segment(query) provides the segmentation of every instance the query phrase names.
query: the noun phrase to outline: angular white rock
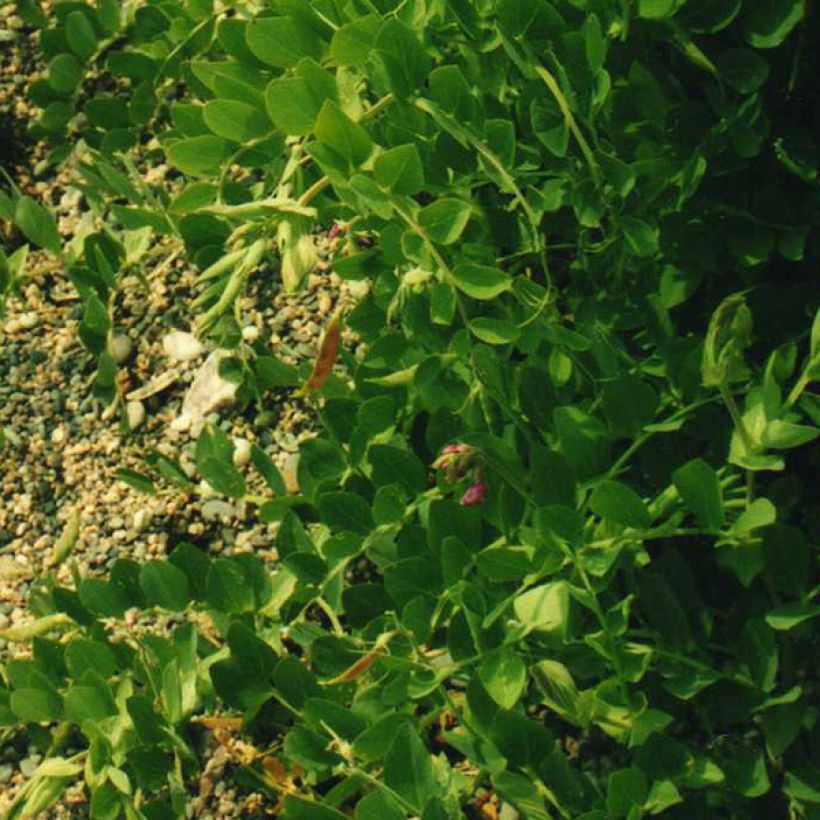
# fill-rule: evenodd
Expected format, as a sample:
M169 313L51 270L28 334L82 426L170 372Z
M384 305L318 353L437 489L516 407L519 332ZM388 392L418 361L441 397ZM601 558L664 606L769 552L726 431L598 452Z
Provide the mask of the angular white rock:
M229 406L235 401L237 385L222 378L219 373L219 364L222 359L230 355L228 351L214 351L208 357L197 373L184 398L180 414L172 425L176 431L190 430L192 436L197 436L201 430L207 416L211 413Z
M163 347L167 355L172 359L176 361L183 362L190 361L199 357L205 351L205 347L193 334L182 331L175 330L170 332L163 337Z

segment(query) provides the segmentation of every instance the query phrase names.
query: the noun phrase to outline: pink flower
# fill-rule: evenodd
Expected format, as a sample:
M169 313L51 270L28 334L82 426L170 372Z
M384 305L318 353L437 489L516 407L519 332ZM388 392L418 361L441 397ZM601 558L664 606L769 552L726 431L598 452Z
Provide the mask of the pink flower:
M460 501L461 506L476 506L482 504L486 497L487 487L480 475L475 481L465 492Z
M331 240L335 239L341 232L341 227L338 222L334 222L330 229L328 233L328 239Z
M439 456L433 463L434 469L445 470L445 479L449 484L464 477L476 453L476 449L466 444L454 443L444 447Z

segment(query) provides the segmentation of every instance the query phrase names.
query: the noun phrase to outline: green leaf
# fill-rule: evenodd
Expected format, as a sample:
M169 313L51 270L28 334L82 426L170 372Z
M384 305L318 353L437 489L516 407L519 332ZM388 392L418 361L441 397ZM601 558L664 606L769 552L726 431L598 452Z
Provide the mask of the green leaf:
M723 526L725 518L721 488L717 474L711 466L701 459L694 459L675 471L672 475L673 481L687 507L697 518L700 524L707 529L716 530Z
M768 625L777 631L787 631L810 619L817 617L820 613L820 606L801 602L792 602L778 605L764 616Z
M555 581L535 587L520 594L514 600L514 610L518 619L527 629L565 634L568 626L569 610L569 590L565 581Z
M479 667L479 675L485 688L496 703L504 709L512 709L523 693L526 685L527 675L526 665L519 655L510 649L503 649L487 655Z
M145 596L146 604L150 606L158 606L170 611L180 612L185 609L189 600L188 580L186 574L176 566L168 561L154 560L148 562L141 567L139 577L140 586Z
M479 552L475 559L478 571L485 577L493 581L503 582L523 579L527 575L534 570L533 560L533 549L529 547L496 547L490 546Z
M439 244L448 245L456 242L464 230L470 218L471 212L470 204L462 200L448 198L442 198L422 208L418 215L418 223L430 240Z
M384 769L384 778L386 785L413 807L416 813L420 813L427 802L437 791L432 762L432 756L420 739L414 728L409 723L404 723L399 728L385 760Z
M233 464L233 455L234 447L230 438L217 426L207 425L200 434L196 444L195 457L197 467L202 476L215 491L234 498L241 498L245 495L246 489L245 479Z
M318 500L318 506L323 522L333 530L352 532L367 535L370 531L373 525L370 507L362 497L354 493L348 492L330 492L322 495Z
M542 660L532 668L533 677L541 691L543 696L543 702L565 720L575 725L585 725L586 718L582 711L577 687L571 673L564 664L554 660Z
M255 106L239 101L227 99L216 99L206 103L203 111L204 121L213 133L233 142L244 143L265 135L271 130L268 118Z
M820 803L820 772L817 768L799 767L786 772L784 777L783 792L794 800L816 805Z
M374 791L363 798L356 804L355 820L403 820L407 816L394 802L381 791Z
M479 317L468 322L471 331L479 340L492 345L501 345L513 343L519 338L520 332L517 326L510 321L488 317Z
M39 723L52 721L58 719L62 711L62 701L59 695L50 690L22 688L12 692L10 698L10 707L12 712L23 721Z
M325 101L335 101L337 97L335 79L327 72L316 65L316 71L307 76L280 77L271 81L265 91L265 102L268 115L277 128L288 135L307 135L313 131L319 113Z
M327 99L320 110L315 125L315 135L322 145L331 151L335 158L340 160L344 168L351 169L360 165L370 156L374 145L367 131L359 124L350 119L335 102Z
M331 54L335 62L343 66L351 66L363 68L370 57L377 36L383 20L375 14L365 16L360 17L342 26L334 32L331 42Z
M80 725L87 720L98 722L116 714L117 709L107 685L76 685L69 688L65 694L65 710L67 719Z
M620 218L619 224L628 245L634 254L640 257L649 257L655 254L659 250L658 229L641 220L627 216Z
M79 679L88 671L96 671L102 678L107 679L113 675L117 667L115 655L108 645L99 641L80 637L72 640L66 648L65 661L69 673L74 679Z
M779 664L778 649L775 633L762 617L753 617L748 620L744 626L740 638L738 655L746 664L754 682L763 692L770 692L776 683Z
M301 59L308 57L318 61L322 57L323 43L313 30L289 17L258 17L250 21L246 30L246 42L252 53L261 61L276 68L289 68L295 66Z
M820 433L820 428L793 423L780 420L774 420L767 425L764 436L765 446L774 449L789 449L801 446L814 440Z
M308 799L289 795L285 798L283 820L349 820L346 815L332 808Z
M596 514L609 521L636 528L645 528L651 524L652 518L642 500L632 488L622 482L606 479L596 486L590 498L590 507Z
M98 43L96 35L87 15L80 11L73 11L67 16L65 24L65 32L67 41L71 49L81 62L87 62L96 52Z
M638 0L638 14L641 18L656 20L669 18L675 15L678 10L683 6L686 0Z
M118 468L116 472L116 477L136 490L152 495L156 495L156 488L152 479L142 473L124 468Z
M471 297L480 300L492 300L502 293L508 291L512 285L512 278L500 269L470 262L461 262L453 268L453 281L459 289Z
M179 140L169 145L166 153L170 163L185 173L194 176L217 176L222 169L223 162L228 158L230 151L228 143L220 137L208 135L200 135Z
M607 786L607 807L609 818L625 818L631 815L632 807L640 807L648 797L648 786L646 776L642 770L636 767L629 767L612 772L609 776Z
M209 604L221 612L239 614L245 612L253 611L255 607L255 599L253 587L247 583L246 574L238 563L229 559L221 559L211 561L206 580L206 598Z
M28 196L23 196L18 199L15 207L14 220L28 240L58 256L62 247L55 218L49 210Z
M68 53L63 53L54 57L48 64L48 84L58 92L67 94L73 92L82 80L83 76L83 69L76 57Z
M403 100L421 88L432 66L432 60L413 30L396 18L391 18L381 27L376 38L371 59L376 63L384 77L386 83L397 99Z
M665 779L654 782L644 805L644 809L651 815L656 815L660 814L672 806L682 802L683 798L675 784L672 780Z
M728 84L742 93L749 94L758 90L765 82L769 76L770 68L768 61L757 52L746 48L736 48L723 51L718 55L715 61L717 68Z
M411 196L421 190L424 186L424 173L420 155L416 144L408 144L398 146L378 155L374 164L374 176L378 184L397 195Z
M777 516L777 512L775 506L766 498L761 497L755 500L735 521L732 528L736 534L743 535L757 529L768 526L774 523Z
M796 26L804 19L805 7L803 0L749 0L744 4L743 25L747 41L756 48L765 49L774 48L782 44Z

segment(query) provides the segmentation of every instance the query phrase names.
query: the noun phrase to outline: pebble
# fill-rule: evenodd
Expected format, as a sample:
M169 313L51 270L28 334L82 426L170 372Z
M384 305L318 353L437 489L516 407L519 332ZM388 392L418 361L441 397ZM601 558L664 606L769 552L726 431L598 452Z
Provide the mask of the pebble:
M64 443L67 437L67 431L65 425L58 425L51 433L50 438L51 442L56 445L60 445Z
M111 345L112 353L115 360L118 365L124 364L132 355L134 348L133 342L128 336L122 335L116 335L112 338Z
M318 299L317 304L319 311L323 314L328 314L332 309L332 300L329 294L323 292L319 295Z
M177 420L178 429L184 429L181 425L186 424L194 435L198 435L206 418L215 411L231 405L235 400L237 385L224 379L219 373L219 364L222 358L230 354L226 351L213 351L202 365L184 398L180 416ZM188 417L186 422L180 421L184 417Z
M146 412L144 404L138 400L127 401L126 412L129 426L131 430L137 429L144 421L146 416Z
M138 534L145 530L150 522L150 513L144 509L138 509L134 515L132 524L134 532Z
M234 437L233 442L234 446L233 461L234 465L238 468L245 466L250 462L251 456L251 443L246 439L239 437Z
M18 316L18 322L21 330L30 330L37 326L39 322L39 318L36 313L28 312Z
M22 760L20 764L20 771L25 777L30 778L34 773L38 767L41 759L41 755L35 754Z
M357 300L361 300L365 298L369 292L370 288L370 282L366 278L361 280L354 280L346 282L347 288L352 297Z
M221 517L229 518L233 518L236 513L235 508L231 504L220 499L211 499L202 504L201 509L202 516L205 520L214 521Z
M205 346L192 334L187 332L174 330L165 335L162 340L163 348L168 357L175 361L184 362L191 361L197 358L203 354L205 350Z
M259 328L253 325L247 325L242 330L242 336L244 341L248 343L252 343L258 339L260 334Z

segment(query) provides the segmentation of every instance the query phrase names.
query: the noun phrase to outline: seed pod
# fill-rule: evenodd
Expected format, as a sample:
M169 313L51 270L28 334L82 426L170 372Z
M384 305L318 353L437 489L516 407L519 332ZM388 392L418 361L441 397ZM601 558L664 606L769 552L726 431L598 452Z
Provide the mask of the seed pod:
M54 548L51 558L51 562L52 566L57 566L63 562L73 549L79 537L80 523L80 515L78 507L73 507L70 511L66 525L57 543Z
M0 638L9 642L26 642L43 634L72 625L74 621L67 615L63 613L58 613L45 616L31 623L17 627L11 627L0 632Z
M330 320L325 330L311 375L302 388L303 393L319 391L330 375L336 359L340 341L342 325L341 317L338 311Z

